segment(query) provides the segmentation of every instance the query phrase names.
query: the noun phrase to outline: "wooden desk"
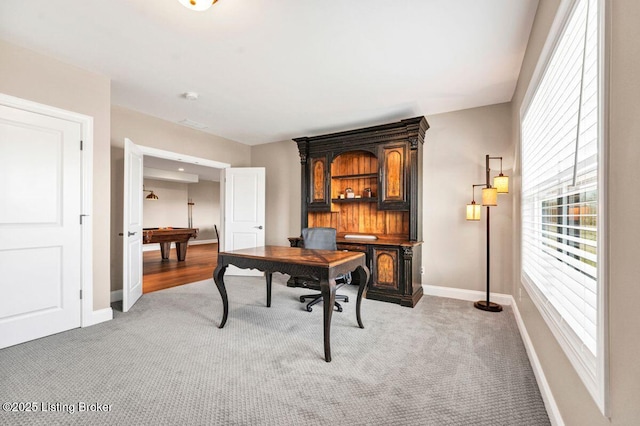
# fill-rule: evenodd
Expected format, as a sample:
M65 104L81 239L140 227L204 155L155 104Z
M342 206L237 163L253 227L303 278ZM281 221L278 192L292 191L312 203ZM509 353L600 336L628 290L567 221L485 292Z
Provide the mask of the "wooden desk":
M321 291L323 297L324 341L324 351L326 363L331 361L330 338L331 321L335 299L336 287L335 277L353 271L352 277L355 282L359 284L356 307L356 316L359 327L364 328L361 318L360 310L362 298L369 280L370 273L366 265L364 253L326 250L313 250L293 247L267 246L219 253L218 258L218 264L213 274L214 280L222 298L223 304L223 316L219 328L223 328L227 320L228 314L228 300L224 280L225 271L230 264L243 269L251 268L265 272L267 293L267 307L271 307L271 294L272 272L279 272L293 276L313 276L319 278Z

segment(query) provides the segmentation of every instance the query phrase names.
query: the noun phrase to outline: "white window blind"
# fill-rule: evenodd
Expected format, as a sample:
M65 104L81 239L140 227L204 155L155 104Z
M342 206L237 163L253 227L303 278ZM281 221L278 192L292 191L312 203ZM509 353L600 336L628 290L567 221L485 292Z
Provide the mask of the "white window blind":
M597 0L577 0L563 29L521 122L522 184L522 276L524 284L592 395L597 395L598 371L597 365L598 349L598 232L599 190L598 186L599 108L599 17Z

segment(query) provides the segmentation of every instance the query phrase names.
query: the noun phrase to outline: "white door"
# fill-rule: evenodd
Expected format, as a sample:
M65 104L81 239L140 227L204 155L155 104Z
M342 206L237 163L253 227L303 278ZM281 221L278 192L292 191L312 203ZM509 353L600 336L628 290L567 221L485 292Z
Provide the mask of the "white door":
M81 326L81 200L81 127L79 123L21 109L0 105L0 348L64 331Z
M265 168L226 168L221 171L221 212L223 227L220 246L222 251L228 251L265 245ZM257 270L244 270L230 266L226 271L226 275L263 275Z
M142 295L142 232L143 212L142 208L143 192L143 155L140 149L129 139L125 139L124 176L123 237L123 311L127 312Z

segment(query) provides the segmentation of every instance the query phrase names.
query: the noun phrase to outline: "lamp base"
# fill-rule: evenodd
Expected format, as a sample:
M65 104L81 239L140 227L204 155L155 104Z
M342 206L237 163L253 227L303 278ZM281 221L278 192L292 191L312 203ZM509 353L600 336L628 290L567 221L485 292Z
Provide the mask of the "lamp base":
M488 302L484 300L480 301L478 301L474 303L474 307L481 310L492 312L499 312L503 310L502 306L496 303L490 302Z

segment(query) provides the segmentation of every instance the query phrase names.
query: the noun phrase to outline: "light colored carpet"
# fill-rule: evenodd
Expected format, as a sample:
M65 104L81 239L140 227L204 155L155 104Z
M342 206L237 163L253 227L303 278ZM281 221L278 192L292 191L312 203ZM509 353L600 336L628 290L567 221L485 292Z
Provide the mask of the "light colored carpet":
M266 308L263 278L226 277L231 310L225 329L218 329L222 304L212 279L144 295L129 313L115 312L115 320L83 329L78 329L0 350L0 402L35 402L39 413L0 412L0 424L25 425L81 424L228 425L548 425L549 421L510 308L499 314L478 311L468 302L425 296L415 309L364 299L362 309L365 329L358 329L355 314L356 287L340 289L353 297L343 313L334 312L332 331L332 363L323 361L322 312L321 304L308 314L296 298L309 290L286 288L284 275L274 274L272 308ZM78 412L81 403L111 404L110 412ZM42 405L63 410L41 412Z

